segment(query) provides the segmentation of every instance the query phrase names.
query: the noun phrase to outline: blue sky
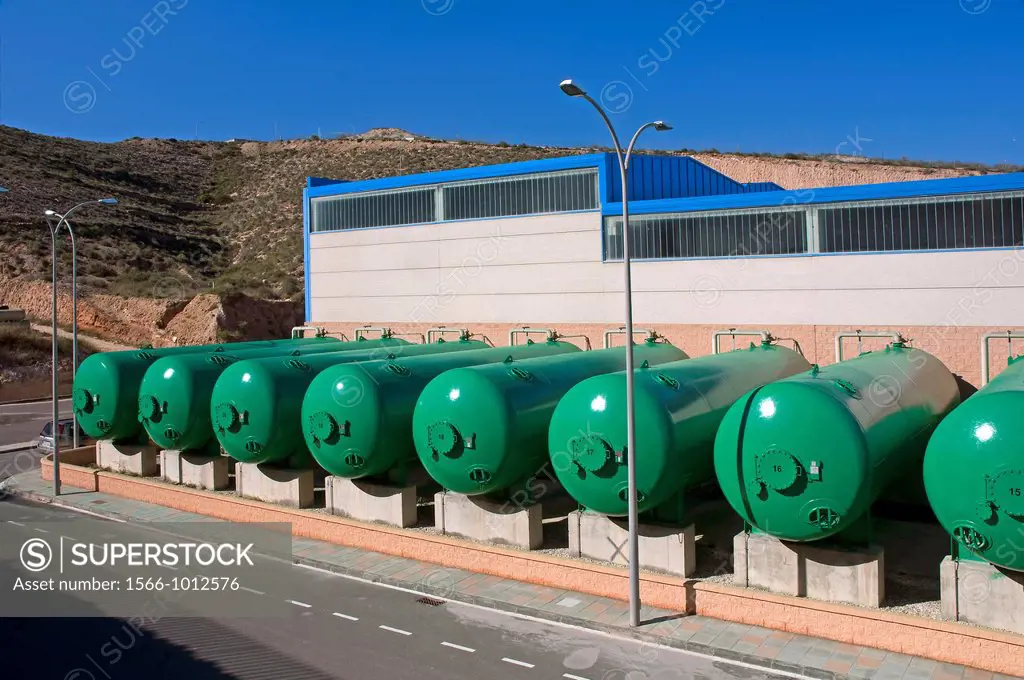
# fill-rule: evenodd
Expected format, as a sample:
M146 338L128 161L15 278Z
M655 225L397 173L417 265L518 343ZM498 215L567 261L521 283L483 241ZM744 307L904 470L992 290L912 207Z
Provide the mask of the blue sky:
M361 0L0 0L2 123L47 134L107 141L134 136L196 138L212 139L294 137L362 131L375 126L395 126L431 136L554 145L607 144L606 133L595 113L557 90L560 79L570 76L606 102L621 133L653 118L668 119L677 129L646 140L656 147L781 152L839 152L881 157L1024 163L1024 0L786 0L683 0Z

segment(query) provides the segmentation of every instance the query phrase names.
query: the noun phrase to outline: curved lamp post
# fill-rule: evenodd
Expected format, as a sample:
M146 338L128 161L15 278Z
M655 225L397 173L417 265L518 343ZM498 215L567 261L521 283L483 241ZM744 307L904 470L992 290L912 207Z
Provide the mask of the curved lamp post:
M624 153L613 125L602 107L580 87L571 80L565 80L560 83L560 88L566 95L584 99L594 107L603 119L612 137L619 164L622 187L624 287L625 297L625 331L628 338L626 356L626 389L627 453L626 457L628 496L628 558L629 580L630 625L634 627L640 625L640 606L638 536L638 513L635 463L636 459L635 432L633 332L631 275L631 259L628 198L628 173L629 163L635 144L642 133L650 127L658 131L672 130L671 126L662 121L655 121L644 124L636 131Z
M57 285L57 266L56 239L62 225L66 225L71 239L72 251L73 341L73 354L72 379L76 376L78 363L77 290L77 259L76 244L72 226L68 219L76 210L89 205L118 205L118 200L113 197L79 203L62 214L49 209L44 212L51 234L52 278L52 430L54 441L53 463L54 477L54 495L60 495L59 459L58 371ZM77 416L72 410L72 429L73 447L77 448L79 444ZM51 218L57 218L58 222L54 225Z

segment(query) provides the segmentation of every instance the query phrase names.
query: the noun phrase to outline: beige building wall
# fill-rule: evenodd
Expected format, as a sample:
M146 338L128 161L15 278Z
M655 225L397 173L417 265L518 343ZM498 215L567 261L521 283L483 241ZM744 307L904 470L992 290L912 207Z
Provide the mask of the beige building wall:
M934 352L971 382L978 383L979 340L983 332L1024 326L1024 251L980 251L636 262L633 266L634 324L655 329L674 339L694 356L710 351L710 333L717 328L758 327L797 339L810 360L829 364L833 352L830 337L839 329L892 328L906 332L918 346ZM508 329L523 325L556 327L563 333L585 333L596 346L604 329L622 325L622 264L602 262L601 216L595 212L311 234L310 246L312 322L348 332L361 324L386 325L398 330L419 331L438 324L488 330L495 344L506 343Z

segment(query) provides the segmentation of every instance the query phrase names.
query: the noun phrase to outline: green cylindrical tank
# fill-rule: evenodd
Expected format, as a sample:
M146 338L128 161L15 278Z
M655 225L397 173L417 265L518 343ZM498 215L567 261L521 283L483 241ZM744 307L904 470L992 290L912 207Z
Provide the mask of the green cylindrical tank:
M349 364L333 367L322 372L312 381L303 401L302 418L306 443L317 462L331 474L352 479L384 474L417 458L412 438L412 417L420 393L430 380L450 369L496 363L511 367L513 363L532 358L577 352L579 348L567 342L548 341L543 342L389 361L378 361L359 365Z
M473 340L460 340L452 342L441 341L430 344L407 344L399 348L384 348L320 354L292 359L272 358L240 361L228 367L214 385L210 406L215 435L225 451L238 461L248 463L273 463L305 468L311 461L302 433L301 408L302 400L311 382L321 371L338 364L379 361L390 356L404 357L487 348L486 343Z
M919 473L926 441L940 421L959 401L959 386L950 371L934 356L896 342L879 351L781 380L749 392L729 409L720 426L714 445L715 472L725 496L738 515L758 530L790 541L813 541L838 534L865 516L871 504L889 484Z
M72 391L73 405L79 424L88 436L97 439L130 440L144 434L142 425L138 419L138 390L145 373L154 362L165 357L200 353L223 352L276 347L296 348L310 345L338 342L333 338L307 338L301 339L275 340L145 349L98 353L88 356L78 368Z
M671 500L677 493L714 478L713 447L718 426L729 407L750 390L809 369L806 359L790 349L766 343L749 348L641 369L635 371L636 472L639 512L649 511ZM559 402L551 421L548 439L552 465L561 484L581 505L595 512L619 517L628 514L626 451L626 372L591 377L572 388Z
M165 449L196 450L216 443L210 416L210 399L215 382L228 366L242 360L281 356L294 357L341 351L364 351L381 347L394 348L409 344L404 340L388 338L383 339L347 342L325 342L303 345L297 348L275 347L227 352L178 355L159 359L146 371L139 389L138 416L154 443Z
M623 369L625 362L625 347L569 355L531 359L507 365L497 364L454 369L441 374L425 387L418 400L413 417L413 436L418 456L429 474L446 489L468 495L488 494L509 489L537 474L548 459L547 434L551 416L558 402L569 389L586 378ZM635 365L661 364L686 358L685 353L670 344L647 342L634 346Z
M951 413L937 428L929 441L924 462L924 481L930 504L941 524L967 552L999 566L1016 571L1024 571L1024 360L1019 356L1000 374Z

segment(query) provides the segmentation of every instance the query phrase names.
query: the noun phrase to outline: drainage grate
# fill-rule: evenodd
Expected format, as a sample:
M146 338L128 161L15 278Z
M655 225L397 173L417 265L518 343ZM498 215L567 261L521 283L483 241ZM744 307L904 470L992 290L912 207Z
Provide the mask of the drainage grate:
M428 597L423 597L416 600L416 602L427 605L432 607L436 607L445 604L444 600Z

